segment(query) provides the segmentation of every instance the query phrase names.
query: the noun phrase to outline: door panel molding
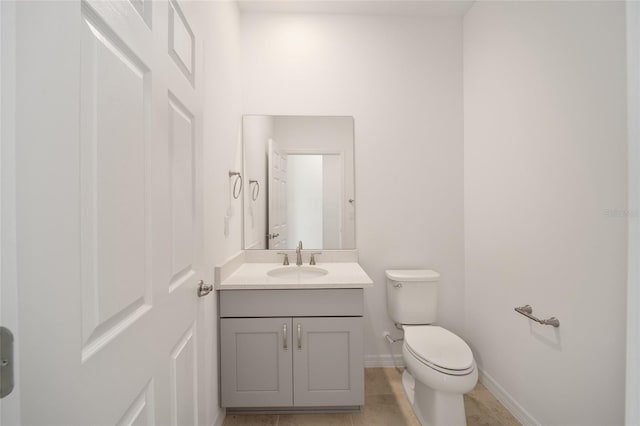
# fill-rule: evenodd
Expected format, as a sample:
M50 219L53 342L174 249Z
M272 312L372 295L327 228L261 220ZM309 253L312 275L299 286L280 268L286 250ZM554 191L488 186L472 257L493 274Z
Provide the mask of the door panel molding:
M169 0L169 55L188 81L194 86L195 84L195 36L187 20L178 3L174 0Z
M147 169L147 149L150 132L149 111L151 100L151 70L109 27L88 4L83 2L81 8L82 21L80 46L81 81L80 116L80 220L83 332L84 345L81 356L83 363L151 309L151 288L147 269L150 244L147 228L149 220Z
M189 280L195 274L193 257L195 240L194 234L196 187L195 164L195 116L178 98L173 92L169 91L168 98L169 117L168 121L169 149L169 162L171 185L170 189L171 207L171 237L172 277L170 283L170 292Z
M155 424L154 408L153 385L154 387L153 379L151 379L142 390L122 417L117 423L117 426L150 425Z
M173 425L194 425L198 423L198 398L197 373L196 324L192 323L181 338L171 353L170 357L171 395L171 410Z

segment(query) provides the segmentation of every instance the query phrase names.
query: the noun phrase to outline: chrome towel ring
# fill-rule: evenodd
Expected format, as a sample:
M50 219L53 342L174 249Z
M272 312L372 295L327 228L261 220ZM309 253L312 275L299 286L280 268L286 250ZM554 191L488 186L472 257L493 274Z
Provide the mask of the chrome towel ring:
M249 180L250 186L253 185L251 193L251 197L253 201L256 201L258 198L260 190L259 182L256 180Z
M240 172L233 171L229 171L229 176L230 178L234 176L236 176L233 187L233 191L232 194L234 199L238 199L241 193L243 185L243 180L241 175Z

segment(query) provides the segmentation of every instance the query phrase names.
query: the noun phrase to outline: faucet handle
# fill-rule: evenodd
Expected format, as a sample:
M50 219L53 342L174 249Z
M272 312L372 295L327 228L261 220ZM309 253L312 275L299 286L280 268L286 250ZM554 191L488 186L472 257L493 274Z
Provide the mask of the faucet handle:
M316 265L315 255L320 255L323 253L321 252L313 252L315 253L311 253L310 261L309 265Z
M289 265L288 253L281 252L277 253L280 255L284 255L283 264L284 265L286 266Z

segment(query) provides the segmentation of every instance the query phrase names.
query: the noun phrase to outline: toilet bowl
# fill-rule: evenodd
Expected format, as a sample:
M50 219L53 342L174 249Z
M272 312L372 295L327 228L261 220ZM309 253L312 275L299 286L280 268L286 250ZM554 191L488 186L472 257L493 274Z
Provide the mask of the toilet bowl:
M387 270L386 274L387 278L387 299L389 315L396 325L401 326L404 332L402 354L406 369L403 375L403 385L417 418L423 426L466 426L463 394L473 389L478 379L477 367L471 350L464 340L448 330L434 324L437 310L437 284L440 274L430 270Z
M476 365L468 345L456 335L441 327L435 326L405 326L405 339L402 350L406 368L403 379L403 385L417 417L422 425L434 426L445 425L466 425L464 407L463 394L473 389L477 382L478 376Z

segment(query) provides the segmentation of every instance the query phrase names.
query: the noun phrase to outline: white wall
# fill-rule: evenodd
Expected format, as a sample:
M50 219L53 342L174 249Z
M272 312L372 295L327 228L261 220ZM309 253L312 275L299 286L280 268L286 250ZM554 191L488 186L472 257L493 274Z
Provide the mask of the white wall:
M199 4L210 30L205 41L204 80L206 84L203 137L204 172L205 244L204 251L208 275L212 283L213 267L221 264L229 257L237 253L241 246L241 199L233 200L230 194L231 189L228 173L230 169L241 170L241 146L240 142L241 124L241 93L239 77L240 48L239 31L239 13L235 2L203 2ZM218 404L218 360L217 337L217 291L205 298L203 311L199 319L199 335L204 336L204 376L198 378L206 403L199 406L206 411L205 424L212 425L223 414Z
M380 362L389 350L382 337L383 330L395 330L387 315L384 273L385 268L430 267L442 273L442 289L440 293L441 323L461 334L463 327L463 271L462 20L458 18L391 17L347 15L259 14L243 14L241 18L243 113L283 115L354 115L356 164L356 235L361 264L375 282L375 287L365 290L365 351L369 365Z
M465 225L467 337L486 376L485 380L513 409L520 405L521 420L549 425L611 425L624 423L625 308L626 304L626 154L625 19L623 2L478 2L464 18L464 93ZM512 311L514 306L532 304L535 314L544 318L554 315L560 319L560 329L538 325Z

